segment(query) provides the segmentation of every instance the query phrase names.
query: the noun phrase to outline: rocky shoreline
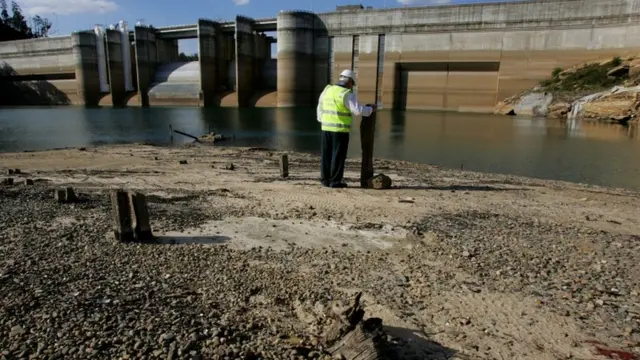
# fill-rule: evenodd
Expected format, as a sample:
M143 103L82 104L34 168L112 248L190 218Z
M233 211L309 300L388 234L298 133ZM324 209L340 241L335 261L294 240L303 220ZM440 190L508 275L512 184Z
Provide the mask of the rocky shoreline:
M637 359L640 352L640 227L637 192L516 177L449 170L403 162L376 160L375 168L394 179L391 190L327 189L318 185L316 156L289 152L290 176L283 180L278 173L278 151L197 146L170 148L136 145L0 154L0 163L8 169L20 168L13 185L0 185L0 358L121 359L143 358L258 359L331 359L322 341L332 308L361 291L367 316L382 318L389 359L604 359L615 350ZM135 189L147 195L153 232L161 241L156 244L121 244L112 239L108 193L111 188ZM53 189L72 185L80 200L69 204L55 202ZM358 186L359 162L350 160L346 174L349 185ZM29 186L20 179L35 179Z
M640 109L640 56L628 56L623 59L619 57L577 65L565 69L557 68L549 78L533 88L506 99L496 105L494 113L506 115L520 115L545 117L564 120L576 120L593 121L625 125L637 124L638 120L638 113Z

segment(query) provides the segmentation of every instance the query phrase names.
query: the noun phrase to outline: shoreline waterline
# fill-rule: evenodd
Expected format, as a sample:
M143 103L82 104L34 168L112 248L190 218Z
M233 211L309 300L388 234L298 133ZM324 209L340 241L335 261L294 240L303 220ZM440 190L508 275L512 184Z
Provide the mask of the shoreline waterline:
M640 154L640 139L632 130L610 125L551 121L545 119L491 115L419 111L399 112L381 111L377 117L374 152L376 158L393 159L489 173L511 174L544 179L551 179L640 190L640 164L636 160ZM9 152L113 144L152 143L161 145L170 144L170 127L194 135L200 135L210 131L229 136L236 136L233 141L220 142L220 146L250 146L316 153L320 150L320 133L313 109L259 109L207 108L197 109L177 107L173 108L119 109L64 109L54 110L42 109L0 110L0 152ZM359 119L355 119L348 155L351 159L360 157ZM176 145L192 140L179 135L174 135Z

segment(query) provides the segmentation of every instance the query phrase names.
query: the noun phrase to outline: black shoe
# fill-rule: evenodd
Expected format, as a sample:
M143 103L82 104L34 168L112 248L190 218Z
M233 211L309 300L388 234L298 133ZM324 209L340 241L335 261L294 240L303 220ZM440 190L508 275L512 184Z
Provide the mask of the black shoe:
M325 187L330 187L330 185L329 181L321 181L321 184Z
M346 188L348 187L346 183L334 183L336 184L331 184L330 187L333 188Z

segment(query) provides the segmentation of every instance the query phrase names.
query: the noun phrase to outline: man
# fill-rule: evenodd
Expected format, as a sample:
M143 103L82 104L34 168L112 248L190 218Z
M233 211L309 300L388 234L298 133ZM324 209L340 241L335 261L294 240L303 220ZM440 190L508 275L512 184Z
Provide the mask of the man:
M343 179L345 163L349 141L349 133L352 122L352 115L370 116L375 109L370 105L363 106L359 104L355 95L352 90L355 83L355 73L350 70L344 70L340 75L339 80L336 85L327 85L318 100L317 118L321 125L322 132L321 149L321 181L324 186L334 188L343 188L348 186Z

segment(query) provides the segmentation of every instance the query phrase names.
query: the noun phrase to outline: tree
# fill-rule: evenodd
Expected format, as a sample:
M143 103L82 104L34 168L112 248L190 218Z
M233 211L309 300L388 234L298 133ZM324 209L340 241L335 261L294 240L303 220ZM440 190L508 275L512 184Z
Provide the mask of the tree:
M21 11L22 11L18 4L13 0L11 4L12 16L10 22L11 26L16 30L26 35L27 39L33 37L32 30L28 25Z
M6 0L0 0L0 10L1 8L0 17L0 23L4 24L8 24L9 22L10 17L9 16L8 9L7 5Z
M198 59L198 54L186 55L185 53L181 52L178 57L179 61L197 61Z
M45 18L38 16L32 17L33 28L28 25L27 20L22 13L22 11L18 4L14 1L11 2L11 17L9 13L6 0L0 0L0 41L4 41L24 39L44 37L47 37L52 25L51 21Z
M47 37L50 30L52 26L52 23L47 18L43 18L38 15L33 18L33 27L32 32L34 37L39 38L43 37Z

